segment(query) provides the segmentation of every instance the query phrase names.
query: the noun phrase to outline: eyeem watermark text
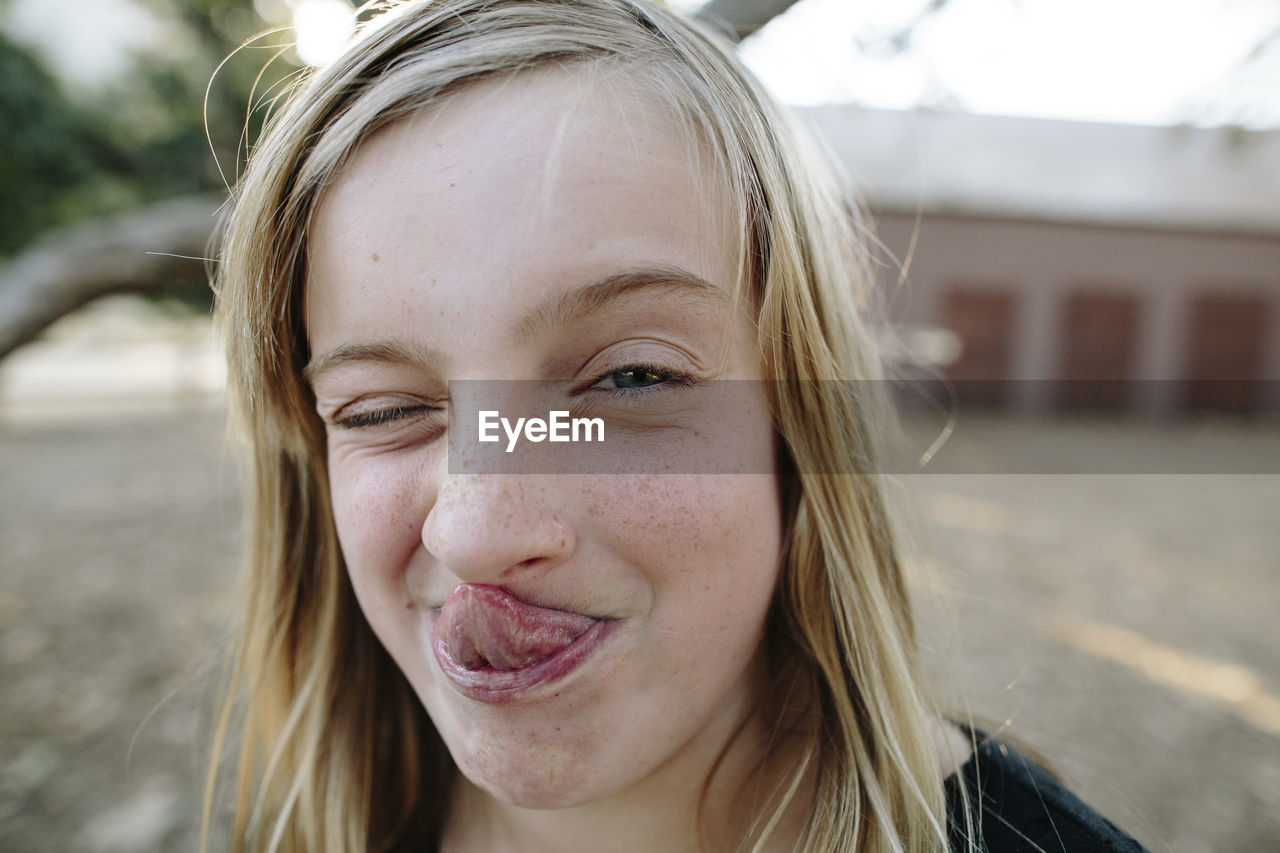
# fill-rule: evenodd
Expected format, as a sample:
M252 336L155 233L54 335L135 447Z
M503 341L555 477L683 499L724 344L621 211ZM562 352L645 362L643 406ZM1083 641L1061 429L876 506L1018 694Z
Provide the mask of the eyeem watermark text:
M571 418L568 410L552 410L547 419L518 417L514 424L495 410L480 410L478 414L479 442L497 442L501 439L497 432L499 425L507 436L506 453L513 451L522 434L526 440L536 443L544 441L557 442L604 441L604 422L602 418Z

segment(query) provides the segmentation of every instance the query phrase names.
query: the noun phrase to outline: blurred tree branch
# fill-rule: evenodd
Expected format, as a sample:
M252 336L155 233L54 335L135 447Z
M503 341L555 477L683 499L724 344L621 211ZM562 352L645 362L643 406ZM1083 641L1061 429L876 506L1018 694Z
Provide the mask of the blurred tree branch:
M130 212L54 229L0 268L0 359L36 336L51 323L97 298L116 292L171 293L177 281L205 280L203 256L212 243L219 220L217 212L223 196L196 196L171 199Z
M131 67L119 78L89 92L67 92L36 51L0 34L0 196L6 200L0 207L0 358L36 336L49 324L102 295L127 291L174 298L206 309L210 302L206 264L155 253L200 257L208 253L217 220L213 213L227 192L219 162L233 182L243 141L257 134L266 104L250 102L298 67L290 62L273 62L285 51L274 36L258 47L239 48L267 25L255 16L253 0L137 0L152 13L165 36L164 43L137 53Z
M696 12L696 16L724 30L739 41L752 35L770 21L794 5L799 0L710 0Z

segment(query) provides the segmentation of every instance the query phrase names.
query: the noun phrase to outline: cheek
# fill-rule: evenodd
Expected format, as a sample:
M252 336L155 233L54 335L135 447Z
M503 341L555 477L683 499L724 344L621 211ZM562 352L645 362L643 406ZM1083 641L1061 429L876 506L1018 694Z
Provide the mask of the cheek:
M654 612L673 637L685 632L750 651L772 596L781 545L781 516L775 476L767 475L676 476L640 479L616 498L599 502L592 514L610 517L611 534L619 551L641 568L653 593Z
M698 497L700 528L692 531L702 545L689 557L699 565L700 571L690 580L694 586L693 593L706 599L707 614L718 613L722 619L762 618L776 582L781 541L781 516L775 477L760 475L731 475L718 478L717 488Z
M425 511L421 478L415 476L413 465L390 459L357 457L331 453L329 462L330 490L336 526L342 550L352 581L363 601L377 587L400 582L405 567L421 543L421 529Z

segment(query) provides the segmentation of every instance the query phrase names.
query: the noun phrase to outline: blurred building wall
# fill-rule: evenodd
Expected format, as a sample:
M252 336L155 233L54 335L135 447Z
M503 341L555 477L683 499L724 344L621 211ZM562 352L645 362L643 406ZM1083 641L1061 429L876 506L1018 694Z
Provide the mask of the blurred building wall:
M930 214L878 211L875 231L894 255L904 259L915 235L915 249L905 290L890 297L890 315L896 322L947 327L958 335L963 346L959 359L946 370L949 377L964 380L1030 380L993 386L994 398L977 401L1025 409L1110 409L1165 415L1190 408L1247 412L1280 410L1273 380L1280 378L1280 239L1270 236Z
M960 357L946 368L950 379L992 381L961 386L977 402L1028 409L1101 409L1167 415L1186 409L1280 412L1280 132L1247 133L1230 129L1158 128L936 113L909 113L829 105L804 114L874 214L874 235L885 245L881 273L893 322L949 328L961 339ZM902 288L896 282L901 265L909 259L909 274Z

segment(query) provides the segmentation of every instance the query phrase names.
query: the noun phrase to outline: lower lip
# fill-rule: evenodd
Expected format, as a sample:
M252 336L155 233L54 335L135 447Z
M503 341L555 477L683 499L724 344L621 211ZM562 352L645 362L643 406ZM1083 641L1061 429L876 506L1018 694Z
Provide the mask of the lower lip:
M468 698L492 704L506 703L532 696L544 686L562 679L582 666L610 634L617 622L601 620L563 648L537 663L514 670L498 670L488 666L473 670L465 668L452 657L443 638L436 638L433 644L435 657L443 672L455 689Z

